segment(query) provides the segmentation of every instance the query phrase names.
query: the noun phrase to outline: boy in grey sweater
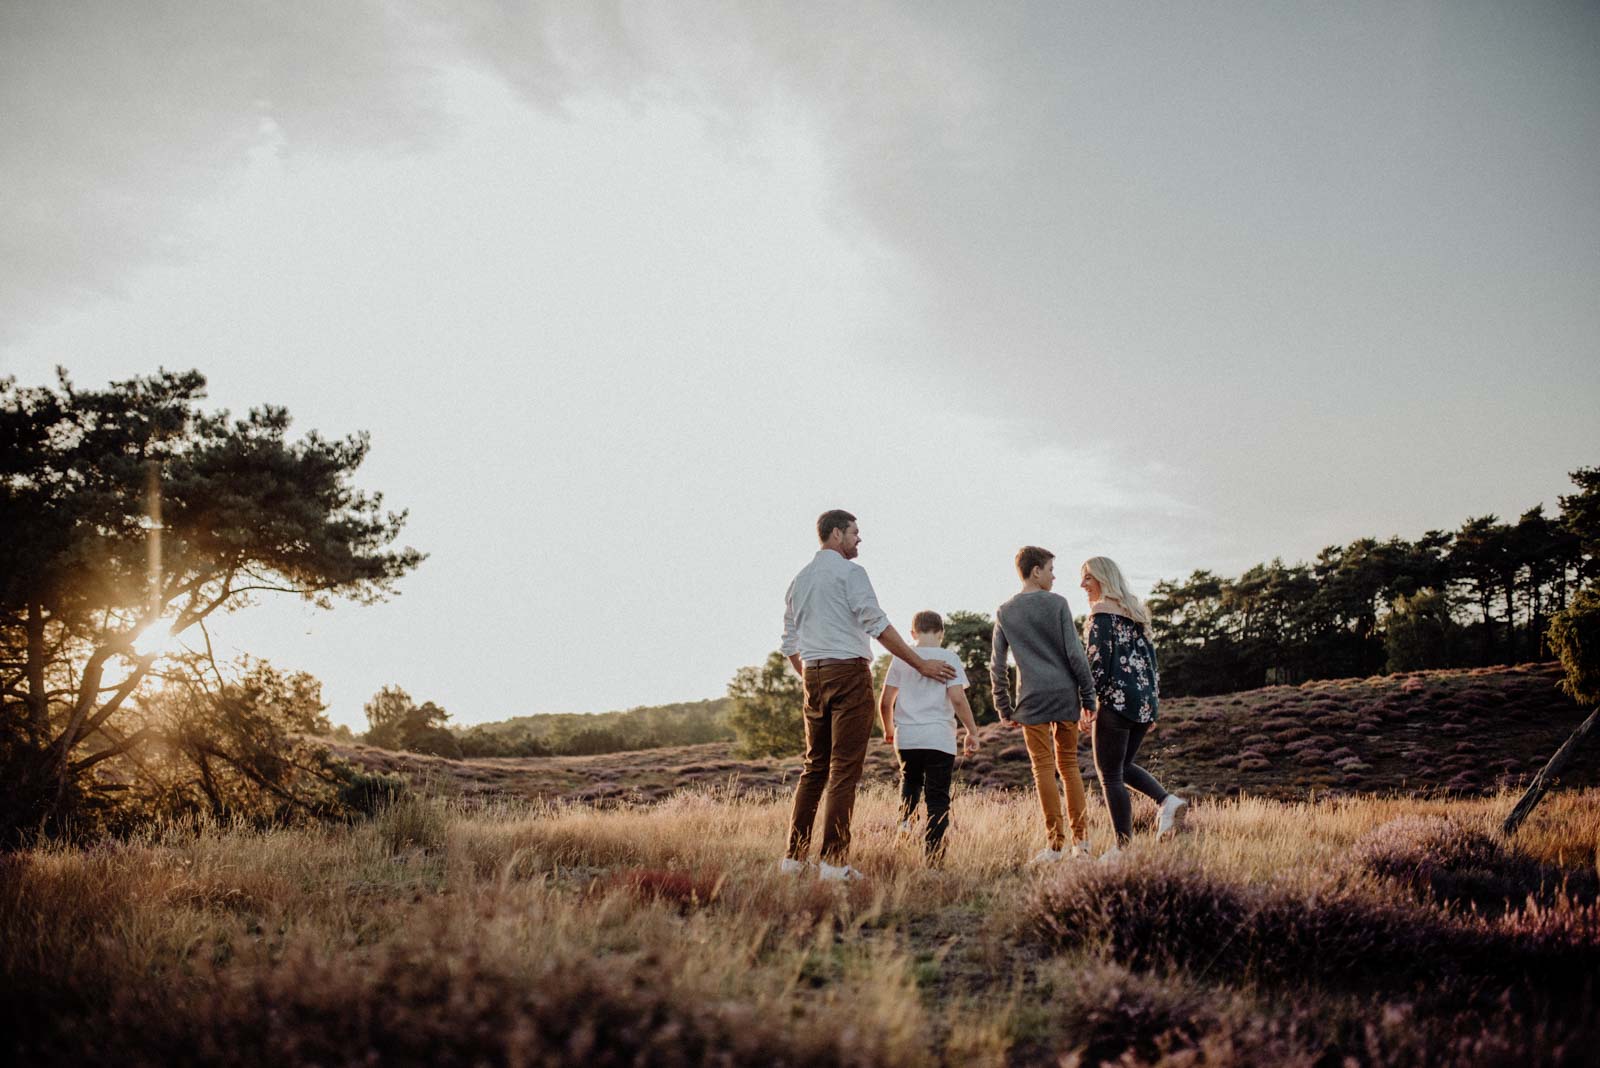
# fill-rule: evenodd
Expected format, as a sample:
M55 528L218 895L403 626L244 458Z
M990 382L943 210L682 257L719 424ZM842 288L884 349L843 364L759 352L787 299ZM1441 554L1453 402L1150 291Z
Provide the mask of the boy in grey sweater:
M1020 549L1015 562L1023 583L1022 591L996 609L990 669L994 701L1003 723L1023 730L1047 832L1047 847L1032 859L1034 864L1053 862L1066 856L1068 823L1072 831L1071 857L1088 857L1086 799L1077 755L1080 715L1091 724L1097 703L1091 670L1066 599L1051 592L1054 583L1053 554L1033 545ZM1012 701L1007 656L1015 656L1019 679L1017 699ZM1066 814L1063 818L1061 794L1056 783L1057 772L1066 788Z

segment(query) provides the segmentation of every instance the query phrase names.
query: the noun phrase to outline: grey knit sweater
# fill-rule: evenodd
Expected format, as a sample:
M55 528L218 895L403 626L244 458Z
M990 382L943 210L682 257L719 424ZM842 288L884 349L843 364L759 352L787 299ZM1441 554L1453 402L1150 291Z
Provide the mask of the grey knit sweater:
M1080 710L1096 707L1095 689L1090 667L1066 599L1050 591L1032 590L1019 593L996 609L990 670L995 707L1001 716L1026 724L1079 720ZM1012 702L1007 665L1008 653L1016 659L1019 676L1018 697Z

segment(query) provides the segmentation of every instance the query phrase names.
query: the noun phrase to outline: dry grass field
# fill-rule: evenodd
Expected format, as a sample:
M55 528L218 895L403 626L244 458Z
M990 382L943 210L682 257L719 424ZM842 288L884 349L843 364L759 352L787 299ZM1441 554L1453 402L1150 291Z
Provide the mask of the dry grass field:
M718 746L548 760L451 762L357 749L352 755L425 784L369 822L309 829L153 828L137 839L39 847L0 858L0 1048L14 1063L168 1065L1034 1065L1592 1065L1600 1039L1600 790L1567 782L1509 842L1494 830L1516 796L1502 786L1536 768L1580 714L1553 690L1553 669L1531 668L1399 676L1170 703L1150 761L1195 798L1187 832L1171 843L1152 842L1152 805L1137 803L1139 841L1119 862L1025 866L1043 839L1015 739L992 727L984 754L959 771L947 859L929 869L915 840L899 836L884 749L857 810L853 861L869 878L848 886L778 873L794 761L742 761ZM1091 828L1099 849L1109 844L1108 818L1092 788Z
M1285 800L1397 791L1474 796L1517 786L1533 775L1587 712L1559 691L1560 667L1550 663L1456 671L1435 671L1281 686L1216 697L1170 699L1162 704L1162 721L1145 746L1142 759L1170 788L1202 797L1247 795ZM362 765L400 774L426 792L472 801L561 800L605 804L658 802L685 788L715 785L757 798L792 789L800 759L742 760L732 742L580 757L514 758L455 761L353 745L334 746L341 755ZM969 784L994 788L1032 788L1021 736L993 724L983 729L984 749L961 764L960 776ZM874 741L864 777L870 782L892 783L897 775L892 750ZM1600 785L1593 760L1571 780L1577 785ZM1088 778L1094 773L1085 743L1081 762Z
M1070 1064L1478 1065L1592 1064L1599 1037L1600 917L1595 901L1600 790L1555 794L1508 846L1491 829L1512 798L1197 801L1188 832L1172 843L1149 842L1148 809L1141 843L1119 863L1065 862L1041 873L1023 866L1040 841L1034 804L1018 793L966 787L957 794L947 864L932 870L894 828L893 795L874 785L859 806L854 860L871 878L849 887L776 872L787 806L698 788L650 806L480 805L413 796L366 825L301 831L169 830L135 841L41 848L4 859L0 882L3 1039L25 1063L305 1065ZM1091 824L1104 846L1106 814L1097 806Z

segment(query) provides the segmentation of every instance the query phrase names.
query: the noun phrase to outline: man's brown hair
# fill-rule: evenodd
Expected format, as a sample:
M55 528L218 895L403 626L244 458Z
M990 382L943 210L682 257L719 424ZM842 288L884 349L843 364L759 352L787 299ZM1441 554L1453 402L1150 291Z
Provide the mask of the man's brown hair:
M943 633L944 625L941 615L937 612L929 610L916 612L912 622L912 630L920 634L926 635L936 633Z
M1016 566L1021 578L1027 580L1035 568L1043 566L1053 560L1054 554L1047 550L1036 546L1024 546L1016 555Z
M856 517L841 509L834 509L825 512L818 518L817 527L819 542L827 542L834 529L843 530L856 521Z

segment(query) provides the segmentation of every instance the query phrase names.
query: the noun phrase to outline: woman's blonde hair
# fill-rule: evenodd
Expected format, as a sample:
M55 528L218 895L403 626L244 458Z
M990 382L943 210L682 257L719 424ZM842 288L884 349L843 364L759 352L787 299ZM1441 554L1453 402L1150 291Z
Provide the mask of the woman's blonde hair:
M1140 599L1133 594L1119 566L1112 559L1102 556L1097 556L1084 561L1081 571L1097 579L1102 588L1101 599L1118 605L1148 633L1151 620L1148 610Z

